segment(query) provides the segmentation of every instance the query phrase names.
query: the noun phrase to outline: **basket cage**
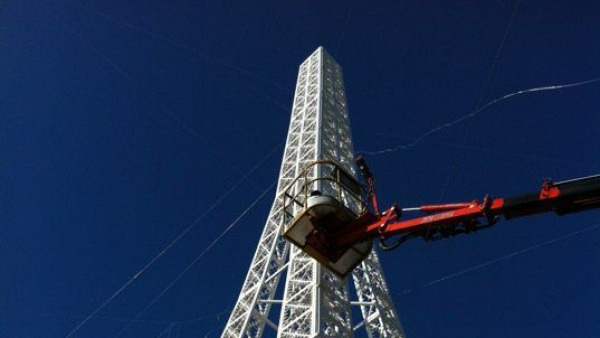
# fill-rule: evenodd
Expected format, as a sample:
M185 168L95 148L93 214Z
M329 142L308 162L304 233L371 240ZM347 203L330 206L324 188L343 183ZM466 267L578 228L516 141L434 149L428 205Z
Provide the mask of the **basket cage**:
M302 171L299 176L292 181L284 191L283 202L283 209L284 225L286 226L292 222L297 216L307 209L309 198L316 195L328 196L332 197L341 205L357 217L363 214L368 209L363 200L362 191L362 187L358 180L350 173L332 160L322 159L308 164Z

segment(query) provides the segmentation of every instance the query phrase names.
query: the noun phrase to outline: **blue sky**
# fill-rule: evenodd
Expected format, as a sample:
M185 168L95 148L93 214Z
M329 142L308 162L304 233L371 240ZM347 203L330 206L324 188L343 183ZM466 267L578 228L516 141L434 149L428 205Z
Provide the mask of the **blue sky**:
M522 89L583 81L600 77L600 4L590 1L521 1L514 12L515 1L309 2L189 1L184 4L165 1L6 1L0 7L0 174L0 337L64 337L185 229L217 203L186 235L74 335L78 337L114 337L218 237L277 177L286 133L298 64L322 44L343 67L356 150L374 151L409 143L431 129L464 116L483 103ZM600 337L600 273L596 267L600 256L599 211L564 217L545 215L505 222L488 231L429 244L417 240L381 257L390 288L408 337ZM377 180L381 202L408 206L445 201L468 201L485 195L506 196L537 190L543 178L566 179L599 173L600 82L574 88L521 95L493 106L475 117L434 134L409 149L367 157ZM241 287L274 194L272 189L153 305L124 331L122 337L217 337Z

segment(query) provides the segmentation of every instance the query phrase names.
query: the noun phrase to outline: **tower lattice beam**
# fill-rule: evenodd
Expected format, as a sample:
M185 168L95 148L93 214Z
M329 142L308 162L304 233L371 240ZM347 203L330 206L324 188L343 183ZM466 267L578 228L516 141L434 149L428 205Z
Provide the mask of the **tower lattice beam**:
M348 278L340 279L304 253L284 240L282 236L284 218L283 211L283 193L308 164L320 159L332 159L348 172L357 176L341 67L335 61L323 48L319 47L300 65L287 140L280 172L276 196L238 299L222 334L222 338L262 337L266 330L273 329L279 337L353 337L354 331L365 329L369 337L404 337L403 330L389 294L378 257L375 251L352 272L354 290L349 289ZM362 319L353 320L351 306L359 306ZM315 178L330 174L316 168L308 177ZM319 190L327 192L327 186L316 186ZM348 201L350 209L360 207ZM270 313L274 306L279 307L279 312ZM276 299L276 295L282 295L281 299Z

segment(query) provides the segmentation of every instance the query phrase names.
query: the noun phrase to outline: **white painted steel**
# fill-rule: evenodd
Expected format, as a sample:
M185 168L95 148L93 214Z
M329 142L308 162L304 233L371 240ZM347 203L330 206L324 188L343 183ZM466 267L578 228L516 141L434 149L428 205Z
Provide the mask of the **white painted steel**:
M352 274L357 301L351 301L347 280L341 280L297 248L288 244L281 235L285 219L282 214L283 192L310 162L324 158L334 160L356 177L357 171L355 165L345 93L341 68L323 48L319 48L300 65L286 146L281 167L276 197L271 210L237 302L222 334L222 338L262 337L267 326L277 331L277 337L352 337L354 330L365 328L370 337L384 337L397 338L404 337L403 330L389 294L377 255L374 251ZM351 316L351 305L360 306L363 319L353 324ZM358 211L360 207L352 199L341 197L350 209ZM311 188L327 193L329 188L321 181ZM323 173L320 166L316 166L310 177L322 177ZM279 320L275 323L276 313L270 314L271 307L280 305ZM284 289L277 292L281 275L286 274ZM275 299L275 295L283 292L283 299ZM303 182L298 181L295 188L299 190Z

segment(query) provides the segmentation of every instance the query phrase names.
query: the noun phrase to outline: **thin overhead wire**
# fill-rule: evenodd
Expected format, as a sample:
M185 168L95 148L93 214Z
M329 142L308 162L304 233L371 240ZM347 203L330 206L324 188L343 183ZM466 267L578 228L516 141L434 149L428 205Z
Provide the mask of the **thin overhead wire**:
M472 267L454 273L424 284L425 287L427 287L452 279L470 272L475 271L488 266L495 264L504 260L512 258L519 255L539 249L544 247L567 239L576 236L596 229L600 227L600 223L599 223L558 237L541 243L536 244L531 246L505 255L495 259L490 260Z
M75 29L71 25L67 24L64 20L57 16L53 11L47 10L46 12L50 13L55 19L59 22L74 36L78 39L91 50L95 53L120 74L128 81L133 82L133 76L127 72L120 67L101 51L83 36ZM40 4L47 9L48 9L44 3L40 1Z
M336 55L339 51L345 38L348 29L348 25L355 8L358 1L356 0L352 3L352 5L346 17L340 38L337 43L335 49L335 50Z
M115 335L115 338L120 336L153 305L174 285L202 258L245 216L272 188L276 185L277 181L275 181L260 194L237 218L218 236L203 250L199 254L181 273L177 276L150 302L140 311L137 314L132 321L127 324L122 330Z
M63 1L75 7L82 9L123 25L132 29L137 30L167 43L196 54L200 53L206 58L213 62L216 62L248 75L253 78L271 84L272 87L288 90L282 85L278 84L260 76L255 73L212 56L204 52L199 51L191 47L183 45L172 39L170 39L159 34L145 29L96 10L66 1ZM131 82L134 82L134 77L120 67L112 60L83 36L74 28L51 11L47 11L58 21L63 25L77 38L105 61L126 79ZM261 89L248 85L248 88L258 93L272 103L286 111L290 111L290 107L284 104ZM48 8L42 3L44 7Z
M214 332L222 328L224 325L225 324L221 323L219 324L218 324L214 327L208 331L203 335L203 338L207 338ZM226 312L229 313L227 314L231 313L231 310ZM220 318L218 318L217 321L220 321Z
M190 224L176 237L170 242L135 274L124 284L98 307L93 311L67 334L66 338L70 337L83 327L91 319L130 285L135 281L159 259L188 233L203 219L211 212L226 198L234 191L268 159L272 156L279 147L278 146L257 163L250 171L234 184L220 197L205 211Z
M171 110L167 109L161 110L168 115L178 124L185 130L194 137L208 145L208 150L214 155L218 158L225 160L225 156L221 153L216 151L217 147L213 142L206 138L202 136L183 121L175 114ZM269 157L282 146L283 146L285 142L281 142L269 153L268 157ZM242 169L235 165L230 165L231 168L239 174L243 174ZM255 183L246 176L248 182L259 191L262 189Z
M502 39L498 47L491 66L482 87L474 109L477 110L481 105L492 79L497 65L512 27L521 0L516 0L513 5L511 15L505 28ZM455 157L447 178L442 188L438 199L441 201L450 185L461 161L462 152L458 151ZM474 123L474 119L470 119L466 130L463 134L460 143L466 143Z
M219 322L224 314L229 314L232 310L223 310L216 314L208 316L202 316L192 320L174 321L166 322L160 322L166 324L170 324L162 331L161 331L157 337L162 337L166 334L171 334L175 331L175 337L177 337L181 329L185 325L187 325L198 321L202 321L207 319L214 318ZM217 326L207 333L207 334L219 328L222 324L218 324ZM138 318L137 322L144 322L144 320L139 320Z
M272 87L285 92L289 92L288 88L273 81L261 76L254 72L231 63L219 58L213 56L205 52L183 44L175 40L150 30L144 28L123 20L107 14L92 8L87 7L77 3L61 0L63 3L67 3L71 6L88 12L125 26L136 31L152 37L170 45L186 51L220 66L224 68L236 71L246 76L260 81Z
M219 198L201 215L197 218L145 265L114 293L89 315L83 319L80 323L69 332L66 337L70 337L79 330L107 305L135 281L182 238L190 231L205 217L211 212L226 198L244 182L269 158L281 147L281 144L276 147L260 161L238 181L233 185ZM108 19L115 21L142 32L175 46L198 54L212 61L233 69L250 76L266 82L270 82L251 72L226 62L217 59L207 54L178 43L173 40L102 13L88 8L68 2L73 6L93 12ZM117 66L114 62L88 41L72 27L53 13L52 11L48 11L79 40L97 54L127 80L133 83L134 79L133 76ZM196 131L192 129L173 113L169 110L163 110L186 130L197 138L203 139ZM271 101L275 102L284 107L283 105L271 97L267 96ZM278 86L277 84L271 83L271 85ZM251 182L249 183L255 186L257 185Z
M466 274L495 264L508 259L530 252L534 251L547 246L600 228L600 223L583 228L582 229L565 234L541 243L535 244L526 248L515 251L494 259L492 259L476 265L442 277L426 283L421 286L424 287L429 287L458 277ZM413 289L407 289L401 292L401 295L411 293Z
M175 328L175 323L172 323L170 324L155 337L158 338L162 338L160 337L170 338L173 331L174 326Z
M139 319L134 322L139 323L160 325L164 325L173 323L177 325L189 325L214 318L218 320L225 314L229 313L231 310L224 310L208 315L202 315L194 318L178 320L154 319ZM36 313L31 315L31 317L35 317L35 321L41 318L43 320L59 320L64 321L72 319L82 320L86 316L54 313ZM127 323L133 321L133 318L120 317L114 316L95 316L94 319L115 322ZM1 316L5 313L0 313Z
M395 152L400 150L412 148L428 137L444 129L449 128L466 120L473 118L481 113L491 106L516 96L529 93L537 92L558 90L563 89L581 86L598 82L600 81L600 77L599 77L588 80L579 82L564 84L538 87L522 90L508 94L493 100L487 103L480 108L451 122L443 124L428 131L412 141L410 143L377 151L358 151L359 153L369 155L377 155L387 153Z
M199 316L199 317L192 319L176 321L173 322L177 324L177 325L181 325L194 323L196 322L203 321L207 319L215 318L219 321L221 317L226 314L228 314L232 311L230 309L226 309L221 311L215 314Z
M511 151L503 151L475 145L450 142L445 142L430 140L425 140L421 143L444 146L452 148L496 154L498 155L511 156L541 161L560 163L574 165L586 168L590 168L597 169L600 165L569 160L558 158L553 158ZM362 134L372 135L380 137L386 137L390 138L411 140L411 139L401 136L382 133L377 133L365 132Z
M78 39L111 66L129 82L135 82L133 76L121 68L112 60L83 36L74 28L51 11L47 10L54 18L64 26ZM162 111L171 117L171 118L192 135L201 141L209 145L208 150L210 152L218 158L223 158L222 154L217 152L214 150L215 146L210 140L202 136L183 121L182 119L169 109L164 108ZM264 96L269 101L286 111L290 111L290 108L265 92L264 90L248 85L247 87L256 92ZM237 166L233 165L231 166L237 173L243 173ZM249 183L259 190L261 189L253 182L249 180ZM129 24L124 22L120 22L124 24ZM42 5L48 9L43 3ZM118 21L118 19L114 18L113 19ZM95 11L90 9L88 10Z
M221 328L221 325L219 325L215 327L210 330L203 335L202 338L209 338L212 334L212 333L216 331L220 328Z
M78 39L91 50L99 56L127 80L132 83L135 82L133 76L121 68L112 60L83 36L74 28L51 11L47 10L52 16L73 34ZM208 150L214 155L219 158L223 157L222 155L214 150L215 146L211 141L201 135L189 126L178 116L170 110L165 108L166 109L161 109L189 133L201 141L209 145ZM248 86L253 90L260 93L270 101L283 109L289 111L290 109L285 105L259 89ZM237 173L243 173L237 166L233 165L231 166ZM260 189L253 181L248 181L251 185L260 190ZM42 2L42 6L47 8Z
M507 39L510 32L521 0L516 0L513 5L509 19L505 27L503 35L501 40L496 50L496 52L491 65L483 82L481 86L477 100L475 104L474 111L481 107L480 106L484 98L494 73L499 59ZM472 126L472 120L471 120L464 135L463 142L467 139L469 133ZM458 160L459 159L455 159L453 167L455 167ZM453 169L451 171L450 178L452 175ZM417 143L419 141L417 138Z

